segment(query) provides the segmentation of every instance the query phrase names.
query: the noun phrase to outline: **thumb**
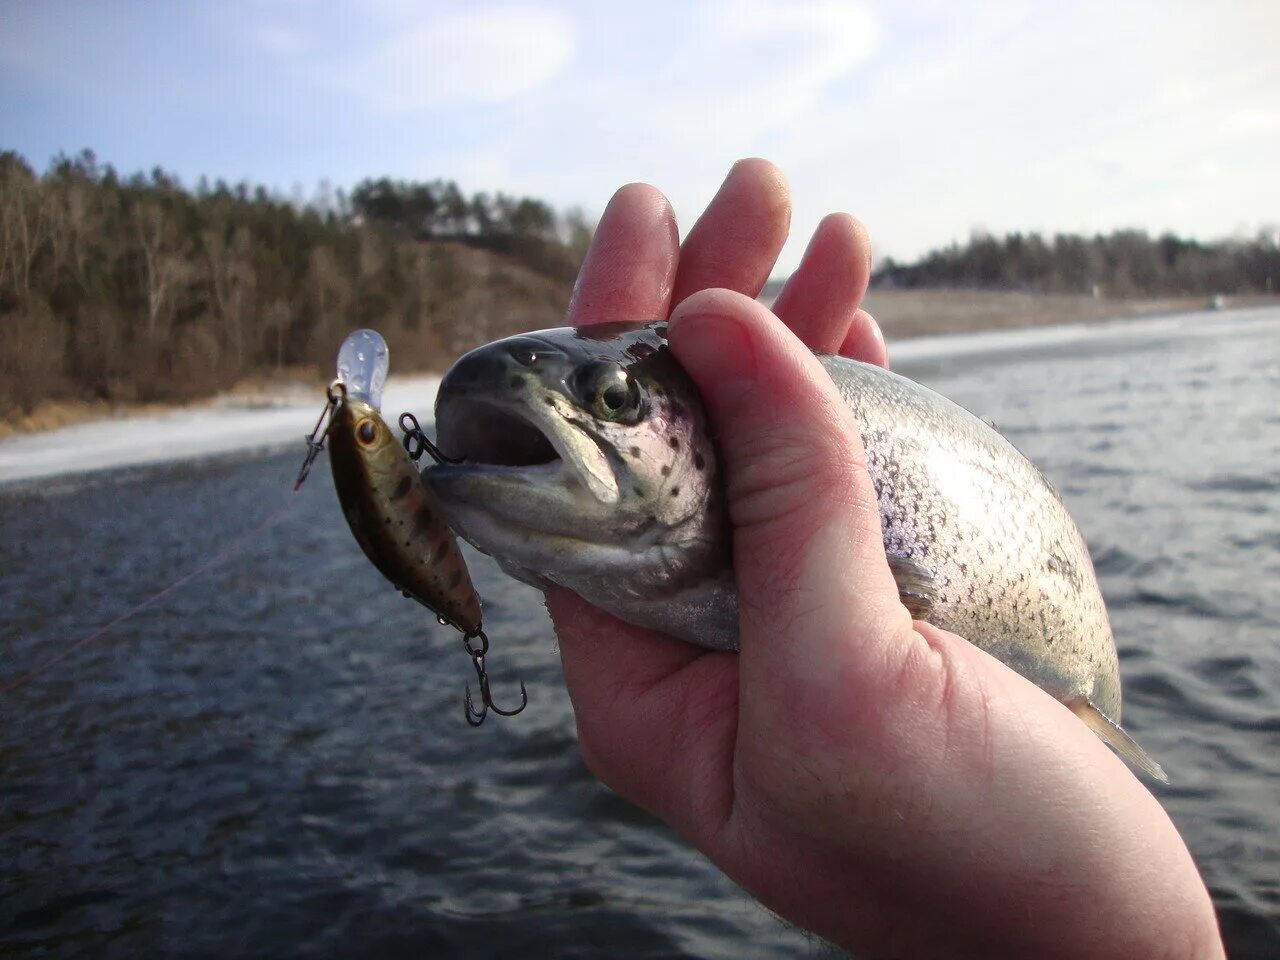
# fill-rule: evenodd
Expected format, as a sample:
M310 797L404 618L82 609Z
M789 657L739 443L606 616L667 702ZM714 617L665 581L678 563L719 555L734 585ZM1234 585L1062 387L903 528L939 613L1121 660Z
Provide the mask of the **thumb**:
M733 527L735 572L740 599L742 687L759 683L782 696L799 682L818 700L844 702L879 686L883 671L902 657L892 645L911 632L910 618L900 601L885 557L876 492L869 473L857 422L818 360L771 312L754 300L726 290L708 290L687 298L672 314L669 333L670 346L704 397L725 467L729 510ZM794 710L795 704L778 703L779 708Z

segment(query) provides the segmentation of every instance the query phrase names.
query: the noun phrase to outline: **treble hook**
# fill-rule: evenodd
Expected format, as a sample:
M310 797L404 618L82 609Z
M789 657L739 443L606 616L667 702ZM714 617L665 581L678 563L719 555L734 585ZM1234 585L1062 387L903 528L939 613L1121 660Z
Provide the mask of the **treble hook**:
M438 464L455 464L463 462L462 459L454 459L447 456L428 438L415 417L412 413L406 412L400 415L399 420L400 427L404 434L403 443L405 449L414 463L419 461L424 452L428 453Z
M311 434L304 437L308 450L295 483L294 493L300 489L307 477L314 462L323 448L327 434L332 424L332 413L346 396L346 384L340 380L334 380L326 390L326 404L321 413Z
M528 704L528 696L524 681L520 680L521 701L518 707L506 711L494 703L490 687L490 683L485 664L485 656L489 648L489 641L483 630L477 630L463 635L463 645L471 659L477 674L481 695L482 708L477 710L474 705L469 684L464 691L464 708L467 721L473 727L481 726L490 709L499 716L510 717L521 713ZM477 639L481 642L478 649L472 645L472 641Z

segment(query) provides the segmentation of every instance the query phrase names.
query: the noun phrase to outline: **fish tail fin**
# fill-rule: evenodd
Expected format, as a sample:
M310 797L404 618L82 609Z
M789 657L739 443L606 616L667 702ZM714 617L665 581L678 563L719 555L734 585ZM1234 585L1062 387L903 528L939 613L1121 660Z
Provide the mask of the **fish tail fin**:
M1070 704L1070 709L1098 736L1135 767L1162 783L1168 784L1169 780L1161 766L1117 724L1100 711L1088 699Z

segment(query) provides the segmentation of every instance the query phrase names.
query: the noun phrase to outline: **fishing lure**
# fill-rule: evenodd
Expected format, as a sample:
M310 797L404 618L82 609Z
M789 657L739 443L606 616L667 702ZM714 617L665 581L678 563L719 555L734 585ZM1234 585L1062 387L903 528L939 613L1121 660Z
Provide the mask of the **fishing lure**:
M365 329L350 334L338 353L337 377L328 388L326 405L307 443L308 451L294 488L300 489L327 438L330 444L330 463L338 498L351 532L370 561L404 596L418 601L434 613L441 624L453 626L462 633L464 646L476 670L482 706L475 708L469 685L463 698L469 724L479 726L489 710L506 717L520 713L527 704L527 691L521 681L521 705L511 710L500 709L493 701L485 661L490 645L482 626L481 604L455 537L434 494L422 480L414 463L426 451L443 460L411 415L402 416L401 423L411 422L402 445L379 413L390 359L386 343L377 332Z

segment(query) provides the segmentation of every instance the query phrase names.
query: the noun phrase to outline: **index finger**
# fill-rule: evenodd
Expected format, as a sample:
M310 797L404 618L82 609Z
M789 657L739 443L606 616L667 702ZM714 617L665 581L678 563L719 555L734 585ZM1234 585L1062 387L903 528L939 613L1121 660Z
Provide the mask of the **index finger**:
M635 183L624 186L615 193L604 211L579 274L567 313L567 323L572 326L583 326L610 321L663 319L668 315L679 256L677 225L670 203L662 193L648 184Z

